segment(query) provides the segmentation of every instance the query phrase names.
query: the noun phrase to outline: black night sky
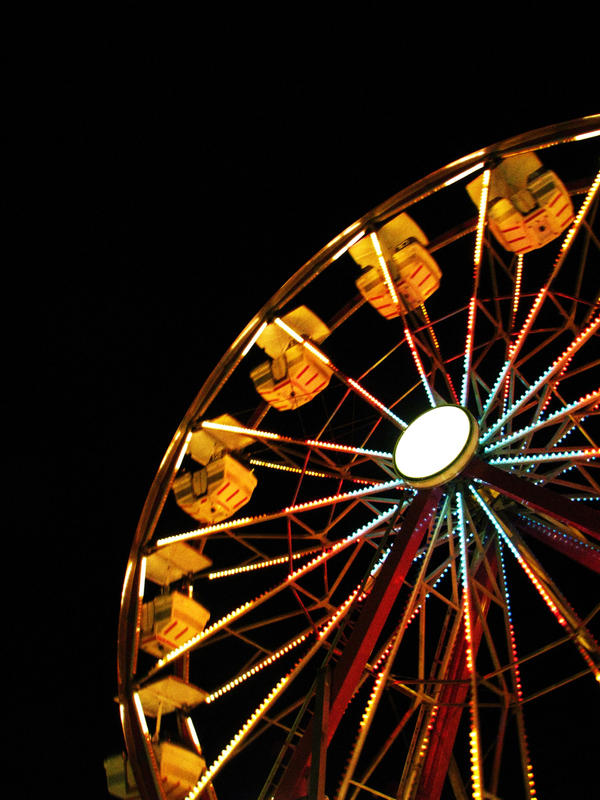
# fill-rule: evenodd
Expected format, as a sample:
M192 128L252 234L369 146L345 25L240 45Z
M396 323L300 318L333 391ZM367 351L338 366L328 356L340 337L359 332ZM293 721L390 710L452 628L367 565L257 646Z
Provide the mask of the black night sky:
M446 67L440 55L433 70L414 73L408 52L391 54L391 38L380 57L349 42L326 57L333 31L297 47L266 47L206 26L192 35L157 29L150 39L142 29L83 36L47 53L33 69L24 57L8 67L18 111L15 115L17 189L9 203L26 230L16 263L17 305L34 334L24 362L27 423L32 444L22 466L29 489L19 517L28 517L39 583L22 574L23 595L42 594L33 603L42 613L40 643L27 658L25 682L17 662L15 740L35 752L36 776L46 788L40 795L26 790L18 796L47 796L107 798L102 760L122 747L116 703L116 632L121 582L136 522L153 475L176 426L207 374L252 315L302 263L350 222L410 182L475 149L529 129L599 111L583 92L573 93L569 79L538 75L535 87L521 75L497 71L484 76L466 56ZM207 37L221 43L207 52Z

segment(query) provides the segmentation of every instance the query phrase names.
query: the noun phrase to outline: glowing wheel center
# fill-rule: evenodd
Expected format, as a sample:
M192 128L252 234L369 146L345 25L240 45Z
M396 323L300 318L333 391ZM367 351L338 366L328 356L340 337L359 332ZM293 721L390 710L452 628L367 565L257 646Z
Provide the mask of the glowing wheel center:
M394 465L400 476L408 483L419 488L425 488L440 485L457 476L463 469L474 454L478 441L479 429L476 421L469 411L453 404L430 409L415 419L405 430L397 441L394 451Z

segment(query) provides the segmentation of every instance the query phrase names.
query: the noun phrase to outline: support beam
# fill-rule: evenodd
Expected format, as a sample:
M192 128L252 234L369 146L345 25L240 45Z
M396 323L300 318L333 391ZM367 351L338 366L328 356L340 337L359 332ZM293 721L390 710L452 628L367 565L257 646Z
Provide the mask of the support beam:
M441 676L444 680L451 681L442 687L438 700L438 711L429 735L430 742L424 759L414 800L439 800L450 767L454 745L463 709L466 705L470 686L466 657L467 642L464 633L464 626L461 621L459 635L445 675ZM492 586L490 577L483 563L479 568L474 579L488 591L480 593L480 612L473 624L471 634L473 655L475 657L479 648L483 631L482 617L486 617L491 603L490 594ZM497 565L494 559L493 566L496 573Z
M118 673L119 699L124 737L137 788L145 800L166 800L159 774L158 768L148 733L144 729L134 698L134 688L133 675L137 654L137 627L136 622L140 604L139 589L141 578L141 559L135 560L131 557L126 575L119 622L118 661Z
M558 530L554 530L543 521L538 522L528 517L524 517L516 522L517 528L527 536L531 536L542 542L585 567L600 574L600 547L584 542Z
M330 698L330 689L331 677L330 670L328 666L322 669L318 679L315 700L315 711L313 721L312 762L309 785L309 800L324 800L326 768L327 738Z
M427 529L429 521L437 506L441 491L437 488L420 492L408 508L399 531L395 536L388 556L367 598L338 663L333 668L327 740L329 744L359 683L369 658L373 650ZM293 754L274 795L274 800L297 800L306 794L307 774L311 759L312 739L312 724L309 723Z
M474 458L467 466L464 471L464 475L479 480L496 489L502 494L515 500L530 508L547 514L553 518L571 525L583 532L588 534L600 540L600 514L597 510L583 504L572 501L552 491L478 459Z

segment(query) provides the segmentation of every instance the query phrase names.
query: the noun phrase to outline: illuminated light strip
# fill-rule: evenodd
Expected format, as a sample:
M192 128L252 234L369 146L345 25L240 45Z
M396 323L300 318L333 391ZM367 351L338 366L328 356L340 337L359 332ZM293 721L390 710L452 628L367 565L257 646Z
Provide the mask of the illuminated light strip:
M351 534L337 542L303 566L298 568L287 576L287 581L292 582L321 563L348 546L375 528L380 524L393 516L398 511L399 505L394 505L388 510L382 513L369 522L359 528Z
M294 339L305 347L329 367L340 380L350 386L372 405L383 413L401 427L405 428L408 425L354 380L345 375L316 347L279 318L275 318L274 322L285 331Z
M415 785L415 781L418 780L417 776L422 768L422 763L429 748L431 732L433 729L439 709L439 705L432 705L429 712L429 720L423 732L422 732L419 746L416 752L414 764L411 767L411 771L408 777L407 785L403 797L414 796Z
M393 636L387 646L372 666L374 670L379 667L390 651L393 645ZM406 621L406 627L408 627L416 618L424 606L424 602L414 606L415 607ZM431 588L435 589L451 568L452 564L449 562ZM415 557L414 561L424 556L426 551L424 550L419 556ZM429 598L431 592L427 592L425 596L425 600ZM395 633L399 630L401 626L399 626Z
M549 290L550 286L561 266L573 238L578 231L585 215L600 185L600 170L590 187L580 208L572 223L570 228L562 243L549 278L546 283L539 291L527 317L516 339L511 357L505 362L484 406L480 421L484 419L490 409L499 388L502 384L507 373L516 358L525 339L534 323L539 309ZM485 433L480 442L490 437Z
M149 742L149 732L142 704L138 692L133 692L133 699L136 711L137 716L144 735Z
M372 663L372 669L375 673L379 669L390 653L394 645L394 642L401 628L402 623L400 623L389 640L388 643L377 659ZM414 617L414 615L406 622L407 626Z
M378 560L373 567L370 572L370 576L373 578L380 569L387 558L391 550L391 546L385 549ZM415 559L419 558L422 556L416 556ZM422 555L424 555L424 551Z
M358 734L345 768L335 800L345 800L346 795L350 784L351 776L353 775L367 737L374 714L378 706L389 672L389 665L386 665L375 677L374 683L358 726Z
M463 374L461 388L461 405L465 406L467 402L469 378L473 341L473 335L475 319L475 315L476 299L474 294L471 298L469 305L467 325L467 332L463 365Z
M434 343L435 348L440 351L439 343L429 316L428 312L424 303L422 303L419 307L422 313L431 336Z
M176 445L181 439L184 434L182 430L177 430L172 443L168 448L162 458L159 467L159 471L163 469L167 462ZM180 464L184 454L185 454L187 443L191 434L187 433L182 449L179 454L176 465Z
M427 325L427 327L433 341L435 348L440 356L440 359L443 363L443 359L441 355L441 350L439 344L433 325L430 320L425 304L421 304L420 309ZM453 384L452 379L449 373L445 371L444 373L453 397L457 405L459 404L459 399Z
M408 427L407 423L396 415L382 403L374 397L359 384L354 380L350 378L346 378L347 383L356 391L366 399L369 403L373 405L385 414L389 418L396 422L400 427L404 428Z
M366 231L362 230L348 242L348 244L343 247L332 256L332 261L336 261L338 259L364 236L365 232Z
M140 574L138 590L138 598L143 599L145 587L146 570L147 562L147 557L143 556L140 562Z
M280 318L278 316L274 321L277 325L295 340L312 353L327 366L331 365L330 359L321 351L303 336L298 333Z
M513 300L511 314L511 330L514 328L520 300L522 278L523 258L523 254L518 255L515 273L515 280L513 294Z
M125 597L127 592L127 588L134 566L134 561L130 558L128 561L124 578L121 594L121 605L124 605Z
M518 254L515 272L515 278L511 313L510 330L513 331L515 326L521 292L523 260L523 254ZM502 408L502 414L506 414L509 402L510 380L510 376L507 372L504 382L504 396ZM509 362L512 358L515 344L511 344L508 349Z
M202 429L215 430L219 430L253 436L257 438L279 440L287 437L283 437L279 434L272 432L260 431L242 426L228 424L205 420L201 424Z
M549 479L555 480L558 476L562 475L567 472L576 468L578 464L572 463L566 463L561 469L557 471L553 471L550 476L542 475L536 480L533 482L538 485L543 485ZM526 471L531 472L534 468L531 466L529 466Z
M226 615L178 647L172 650L156 662L155 667L151 670L150 675L155 673L174 660L193 648L202 641L215 633L245 613L256 605L260 597L255 600L248 601Z
M600 186L600 170L591 185L581 206L562 244L560 254L568 248L580 225L586 213L589 206L594 198L595 194Z
M421 381L426 391L431 406L436 407L436 403L429 385L425 371L411 333L405 320L404 324L405 336L418 371L421 378Z
M557 440L556 444L560 443L574 432L577 428L575 424L576 423L572 423L562 436ZM586 420L590 413L598 411L598 405L597 403L589 408L589 413L581 416L578 421L580 425Z
M459 181L473 173L479 170L484 166L484 162L478 162L478 163L455 176L447 180L442 184L442 188L447 187ZM482 155L484 151L480 151ZM453 163L459 163L458 161Z
M322 361L326 366L331 366L331 362L329 358L320 350L309 341L306 340L301 344L314 355Z
M470 698L470 753L472 790L472 798L479 800L483 797L482 788L482 771L480 737L476 693L476 679L472 640L472 620L466 544L466 530L463 505L463 497L461 492L456 492L458 513L458 526L461 567L463 590L463 619L465 632L466 652L466 663L470 678L471 687Z
M430 719L425 731L425 734L422 740L418 755L419 761L423 759L427 751L429 745L431 729L432 731L434 724L440 706L435 705L432 706Z
M264 561L260 561L245 565L208 573L207 578L212 580L258 570L290 562L290 555L285 555ZM292 554L292 559L298 559L323 549L319 547L317 548L312 548L302 552L297 552Z
M137 717L142 731L147 758L151 763L151 768L157 781L159 788L162 782L161 770L158 762L152 739L149 732L141 700L137 691L134 691L132 697ZM124 722L124 717L122 713L122 725ZM123 706L121 706L121 711L124 712ZM125 727L123 724L123 729L125 733Z
M339 479L340 475L334 475L330 473L315 471L278 463L264 461L260 459L250 458L249 463L253 465L271 469L314 477L325 478L332 478ZM365 484L370 485L375 485L381 483L375 479L359 478L345 475L344 479L350 482Z
M543 584L538 578L491 510L471 483L469 487L473 495L501 537L515 557L522 568L560 625L571 635L581 622L576 625L569 623ZM594 662L585 648L581 646L576 636L574 642L577 648L595 676L596 680L600 682L600 670Z
M247 344L242 351L242 356L245 356L249 352L267 326L267 322L265 319L261 324L255 332Z
M523 694L515 632L505 567L502 540L499 540L499 559L501 568L506 610L508 623L509 643L511 653L514 681L515 692L518 706L522 706ZM520 708L521 736L523 747L522 754L525 764L525 768L527 775L527 785L530 798L535 798L536 794L534 777L526 734L522 718L522 708Z
M480 443L484 443L506 423L511 415L512 415L534 395L544 383L556 374L561 371L566 361L573 357L574 353L578 351L592 336L600 326L600 315L593 320L579 334L555 361L551 365L523 394L518 401L515 402L501 418L480 437Z
M276 661L306 640L311 634L307 632L297 637L246 671L222 686L218 689L205 697L204 702L210 704L225 694L238 686L263 669Z
M279 681L243 725L229 743L211 765L203 774L198 782L186 796L185 800L195 800L249 732L282 692L290 680L290 675L282 677Z
M434 583L431 588L434 590L443 579L450 569L452 565L449 563L442 572L438 578ZM411 623L418 615L422 609L425 603L421 603L416 606L407 622L407 625ZM425 600L429 598L431 592L427 592L425 596Z
M550 424L554 424L570 414L600 399L600 388L583 396L577 400L564 406L551 414L545 419L541 419L510 434L485 447L483 452L488 453L501 448L514 441L538 430ZM574 429L570 428L568 434Z
M203 754L200 742L194 725L191 717L187 716L184 720L184 723L190 736L199 755Z
M388 460L392 460L392 454L384 452L323 441L311 439L305 440L297 439L272 432L264 431L246 427L208 421L201 422L201 428L227 431L253 437L257 439L269 439L286 443L313 447L356 455L363 455L375 458L382 458Z
M370 722L375 705L380 695L380 689L387 675L385 669L381 669L377 675L369 698L359 724L359 728L365 728Z
M344 771L338 792L336 796L337 800L344 800L350 784L351 777L354 773L361 754L376 710L388 679L405 631L418 612L410 607L415 603L418 593L419 578L417 579L414 586L399 624L393 633L383 651L372 666L372 671L376 673L373 687L364 709L358 728L358 732L351 756ZM413 560L413 564L425 556L429 548L425 548ZM422 567L421 576L425 568ZM443 575L438 578L437 584Z
M160 769L157 760L153 744L148 728L141 700L138 693L134 691L132 697L136 713L142 732L147 756L152 765L151 767L156 777L160 780ZM122 705L120 706L122 714L121 719L123 726L125 732L124 719L124 710Z
M571 360L568 360L564 365L562 369L555 379L549 387L546 398L541 407L539 411L540 415L544 413L553 399L553 393L556 393L557 388L562 378L563 378L567 371Z
M224 694L233 689L261 670L273 663L308 639L312 635L312 631L301 634L289 642L245 672L225 684L205 698L204 702L209 703L213 702ZM359 590L358 586L326 621L318 625L318 636L320 640L325 638L356 597Z
M600 130L595 130L590 132L582 134L577 135L572 138L572 141L580 141L600 136Z
M479 422L481 423L489 411L501 385L503 385L507 376L509 369L512 364L512 359L515 352L516 354L516 346L512 344L509 353L509 359L505 361L484 405ZM480 438L480 442L484 441L483 434Z
M463 502L462 494L458 491L456 494L458 501L458 519L459 541L461 560L461 567L463 594L465 637L467 642L466 663L469 671L472 675L474 666L472 648L471 621L471 610L468 577L468 566L466 546L466 529L464 517Z
M510 385L511 381L510 380L511 377L509 373L507 373L505 378L504 385L504 395L502 407L502 414L506 415L509 403ZM508 351L509 359L511 358L513 351L513 345L509 345Z
M186 453L188 445L192 437L192 431L189 431L186 436L184 446L183 446L175 464L174 473L176 473L179 469Z
M517 514L527 525L541 530L550 538L560 541L561 539L574 548L600 553L600 547L593 544L574 537L560 530L538 520L523 514Z
M388 291L394 304L397 305L399 300L394 283L389 272L388 266L383 255L382 249L377 235L374 230L370 235L371 240L378 258L380 268L381 268Z
M395 505L390 508L333 545L311 561L287 575L285 579L274 587L251 600L247 601L212 624L177 648L171 651L157 661L149 676L157 672L169 663L195 647L200 643L235 620L272 597L279 592L287 587L301 576L352 544L394 515L400 506Z
M590 459L600 456L600 448L582 448L577 450L551 451L546 453L526 455L505 456L505 457L500 456L490 459L488 463L495 465L502 464L511 465L526 464L530 464L548 461L553 461L567 459Z
M476 300L479 282L479 271L481 262L483 239L486 218L491 170L487 169L483 172L479 209L479 213L473 261L474 267L473 291L469 305L466 336L461 393L461 405L466 406L467 402L475 323L476 311Z
M356 221L350 225L340 233L331 240L323 249L327 249L332 248L335 246L353 231L358 230L360 231L357 235L358 239L363 236L365 231L360 229L360 221Z
M242 331L236 338L231 346L230 350L234 350L238 345L246 336L258 322L257 318L253 318L245 327Z
M477 228L475 249L474 254L474 266L477 271L480 265L481 260L483 236L487 211L489 189L491 173L491 169L486 169L482 176L482 183L479 207L479 216Z
M371 450L364 448L342 445L326 442L322 442L319 440L308 439L297 443L301 444L305 444L309 446L333 451L358 455L362 455L389 460L393 460L393 455L387 452ZM399 418L395 418L400 422ZM402 424L406 427L405 423Z
M286 685L290 683L314 655L321 644L321 640L339 619L341 615L347 611L358 592L357 587L329 622L324 631L319 634L319 639L300 660L290 672L279 681L218 757L202 776L196 785L188 794L184 800L195 800L247 734L253 726L268 709L281 693Z
M303 344L305 340L303 336L297 332L290 326L286 323L279 317L275 317L274 321L277 325L296 341L301 344Z
M318 636L320 641L325 638L340 619L347 611L359 593L360 587L356 587L346 600L341 604L328 622L324 626L322 630L320 630Z
M339 494L286 507L278 511L240 518L207 526L184 533L157 540L156 545L159 548L175 542L198 538L217 532L236 529L254 524L273 520L285 516L335 504L346 500L357 499L388 489L397 488L405 488L400 480L392 480L387 482Z
M525 338L529 333L537 316L537 312L548 293L551 279L541 288L533 303L529 313L515 341L511 346L510 351L509 358L504 364L500 374L490 393L483 410L482 419L485 417L491 405L500 386L504 380L510 368L513 364Z

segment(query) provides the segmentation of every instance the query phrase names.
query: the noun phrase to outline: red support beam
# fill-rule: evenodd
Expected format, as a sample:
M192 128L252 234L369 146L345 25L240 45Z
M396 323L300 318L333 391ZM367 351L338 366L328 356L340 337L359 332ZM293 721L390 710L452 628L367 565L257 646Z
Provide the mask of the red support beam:
M446 778L462 713L467 701L470 688L470 678L466 661L466 640L464 634L464 625L461 624L456 644L445 674L440 679L456 682L444 685L438 699L438 711L429 735L429 744L424 760L414 800L439 800ZM480 613L472 626L472 647L475 658L482 638L483 627L480 616L486 617L491 601L488 593L482 592L480 598ZM478 570L475 579L490 592L492 588L490 577L482 563ZM497 565L494 559L493 568L496 573Z
M502 494L515 500L530 508L544 513L600 540L600 512L590 507L567 498L552 491L478 459L474 458L463 471L465 476L480 480L496 489Z
M430 520L437 506L441 491L437 488L419 492L405 514L400 530L394 537L390 552L364 604L356 623L339 660L332 671L331 698L327 727L327 745L331 742L345 710L358 686L369 658L375 646L427 529ZM297 800L306 795L306 782L311 759L312 737L312 724L309 723L293 754L274 795L274 800Z
M600 547L586 543L559 531L554 531L542 522L538 524L535 519L523 518L516 521L517 528L526 535L533 537L587 568L600 574Z
M315 711L313 719L312 759L309 786L309 800L325 800L325 788L328 716L330 705L330 669L328 667L321 671L317 685L317 689L315 701Z

